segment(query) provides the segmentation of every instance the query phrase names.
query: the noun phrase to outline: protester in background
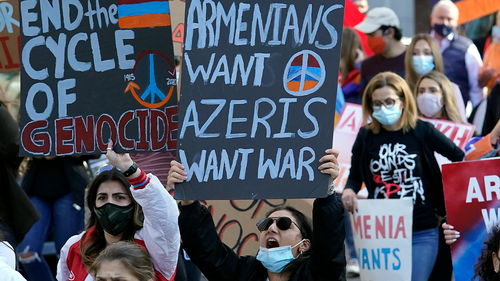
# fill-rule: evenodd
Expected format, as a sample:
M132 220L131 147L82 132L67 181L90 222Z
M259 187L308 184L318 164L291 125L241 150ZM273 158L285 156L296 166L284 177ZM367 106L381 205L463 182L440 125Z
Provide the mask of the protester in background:
M460 123L464 122L457 109L456 98L453 92L452 85L448 79L442 73L435 71L431 71L420 78L417 82L414 93L417 103L419 115L428 118L445 120ZM438 253L432 274L430 280L451 280L453 269L450 248L445 242L444 235L439 230L439 244ZM438 226L443 219L442 215L438 219ZM458 100L462 100L460 96Z
M487 48L489 38L491 34L491 28L494 24L496 13L493 13L470 21L462 24L463 29L464 27L465 34L464 36L472 40L478 49L482 57Z
M481 136L484 136L490 133L490 132L495 126L495 125L500 118L500 82L497 82L487 97L476 109L471 116L472 123L475 125L477 134Z
M434 39L428 34L421 33L414 36L409 46L405 56L405 79L411 90L415 89L416 83L419 78L433 70L443 73L444 68L443 63L442 56ZM466 122L467 120L464 102L458 85L451 83L456 102L457 109L461 117L461 122Z
M480 81L480 83L486 85L488 89L488 93L492 90L500 76L500 9L496 14L495 20L495 24L492 26L492 30L491 34L490 41L486 49L484 56L484 65L480 71L480 76L487 80L483 81Z
M488 48L491 43L493 32L493 28L498 22L497 17L499 16L500 10L494 13L472 21L466 24L471 33L475 33L473 34L477 36L470 37L472 36L466 36L471 39L472 39L474 43L477 47L480 53L483 57Z
M361 104L361 99L359 87L361 76L355 64L360 64L365 59L366 55L361 44L361 40L355 31L350 28L344 28L342 36L342 44L340 62L339 67L341 75L340 83L346 102L358 104Z
M4 235L3 237L4 232L0 230L0 281L26 281L19 272L15 271L16 265L16 254L13 246L8 243L8 242L4 240Z
M365 14L367 13L369 9L369 5L367 0L351 0L355 5L358 9L360 13Z
M340 83L346 102L361 104L361 97L359 93L359 84L361 76L355 64L360 63L365 59L365 53L361 45L361 41L355 30L348 28L344 28L343 33L341 54L340 63L341 80ZM346 244L349 254L349 260L346 267L346 271L347 277L354 277L359 275L359 263L352 235L349 216L346 213L344 217L346 236Z
M35 156L30 162L22 183L23 188L36 208L41 213L41 218L33 226L19 245L20 260L31 281L43 281L54 280L52 273L42 254L43 245L52 231L57 254L68 238L84 230L84 191L90 180L84 162L90 157L84 156L65 156L61 157L51 156L39 157Z
M379 74L372 79L366 88L363 98L363 118L365 126L361 128L353 146L350 174L343 193L342 200L346 209L351 212L357 210L357 195L364 181L368 192L368 198L380 198L395 199L412 198L414 205L413 215L412 254L412 281L428 280L436 260L438 243L438 234L436 214L435 209L444 205L444 199L440 168L433 154L438 152L452 161L459 161L464 159L464 152L432 125L417 118L417 107L411 91L402 77L390 72L385 72ZM410 162L402 161L397 162L390 159L412 159ZM391 154L389 159L384 158L383 154ZM395 163L391 165L378 164L381 163ZM387 180L382 180L382 173Z
M470 99L472 107L476 107L483 99L483 93L482 88L479 84L479 71L482 65L481 57L478 50L471 40L465 37L458 35L457 31L459 11L455 4L449 0L443 0L437 2L433 7L430 19L432 28L431 35L437 42L443 57L444 65L444 73L451 81L459 86L465 105Z
M414 93L417 103L419 115L428 118L445 120L460 123L464 123L457 108L457 104L451 83L445 75L436 71L432 71L421 76L416 85Z
M180 206L179 225L184 248L192 260L209 280L227 281L244 280L248 281L329 280L345 280L344 225L344 211L340 202L334 194L333 185L328 190L328 197L316 199L313 206L313 219L312 223L304 213L291 206L280 206L267 213L265 218L257 224L260 235L260 249L256 257L250 256L238 257L234 251L221 242L209 211L197 201L182 200ZM317 168L323 173L330 176L330 182L333 182L340 172L337 160L338 151L329 148L319 161L323 163ZM187 179L184 166L172 160L169 176L169 187L174 187L174 183L180 183Z
M89 186L86 199L88 208L91 212L85 232L70 238L62 248L57 271L57 281L67 280L71 276L78 280L88 280L88 270L100 253L109 245L121 241L129 241L134 242L146 248L155 263L155 269L159 280L173 280L176 270L180 239L177 221L178 211L175 201L155 176L150 174L146 175L132 160L128 154L117 155L112 149L112 142L109 142L106 157L115 168L102 171L97 175Z
M155 280L155 273L153 267L153 263L150 257L141 246L134 243L119 242L109 246L102 251L90 268L89 273L98 281L112 281L116 280L137 281L151 281Z
M35 223L39 219L40 215L25 193L19 186L17 182L18 168L23 159L18 157L19 147L19 130L18 125L9 111L9 104L6 99L2 88L0 88L0 195L0 232L3 232L3 239L9 243L15 250L19 243L23 240L25 235Z
M406 47L401 41L402 35L399 19L392 9L385 7L378 7L370 10L363 21L354 28L366 34L368 45L375 54L369 58L365 59L361 65L361 74L360 93L363 93L366 86L371 79L380 72L391 71L403 77L405 76L405 69L404 62Z

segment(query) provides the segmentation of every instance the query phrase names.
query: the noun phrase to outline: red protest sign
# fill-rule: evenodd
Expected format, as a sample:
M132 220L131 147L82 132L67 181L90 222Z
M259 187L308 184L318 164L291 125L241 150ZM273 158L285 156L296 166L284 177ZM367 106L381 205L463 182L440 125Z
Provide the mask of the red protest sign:
M468 124L457 123L449 121L436 119L428 119L423 117L419 117L420 119L431 123L442 133L447 137L453 141L460 149L465 150L465 146L469 141L473 134L475 129L474 125ZM438 163L440 165L451 163L448 159L438 153L435 153L435 156Z
M343 190L348 178L351 165L352 147L357 136L359 130L362 126L363 121L362 116L362 107L356 104L346 103L343 110L334 132L333 147L341 152L339 155L338 159L340 166L340 172L335 184L337 192L341 193ZM359 194L361 197L367 197L366 189L362 189Z
M468 142L472 136L474 132L474 125L468 124L457 123L445 120L431 119L420 117L420 119L431 123L442 133L450 139L460 148L464 150L465 146Z
M500 206L500 159L489 159L487 160L472 161L448 164L442 166L443 183L447 215L449 224L453 225L456 230L460 232L461 236L452 246L452 255L455 275L457 281L464 280L470 280L473 275L473 271L472 267L476 262L482 247L482 243L487 236L488 228L499 219L498 211Z

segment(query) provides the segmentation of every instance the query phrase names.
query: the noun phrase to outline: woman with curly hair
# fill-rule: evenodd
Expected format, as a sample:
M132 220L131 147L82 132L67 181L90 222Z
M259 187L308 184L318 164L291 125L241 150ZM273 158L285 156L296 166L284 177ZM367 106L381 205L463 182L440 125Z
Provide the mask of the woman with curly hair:
M474 265L474 269L475 273L473 279L479 276L479 281L500 281L500 259L499 255L500 247L500 225L497 224L491 228L491 231L488 237L484 243L484 245L481 251L481 255L478 259L478 262Z

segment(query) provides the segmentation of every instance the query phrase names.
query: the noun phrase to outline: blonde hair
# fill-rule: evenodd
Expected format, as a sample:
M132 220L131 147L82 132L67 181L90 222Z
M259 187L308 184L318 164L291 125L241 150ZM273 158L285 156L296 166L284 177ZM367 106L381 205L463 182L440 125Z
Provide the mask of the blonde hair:
M357 56L357 50L360 49L366 57L366 54L362 46L361 41L358 35L354 29L350 28L344 28L343 31L342 37L341 58L344 59L344 65L342 70L341 68L341 74L342 78L341 83L342 85L348 75L355 67L355 63Z
M442 56L439 48L435 40L428 34L423 33L419 33L413 37L411 42L407 49L405 56L405 79L410 89L414 89L416 85L417 81L420 77L418 73L414 70L413 65L413 54L416 43L421 40L425 40L429 44L434 61L435 66L434 70L443 73L444 69L444 65Z
M380 131L381 125L375 118L371 118L373 113L372 102L372 96L374 91L387 86L394 89L404 105L404 107L400 119L396 122L399 122L404 134L416 127L417 121L417 107L411 91L404 79L392 72L383 72L380 73L370 80L364 92L362 100L363 118L363 122L366 128L372 131L377 135ZM370 118L372 119L370 124L367 123Z
M446 120L458 123L464 123L459 112L455 95L453 90L452 85L448 78L443 74L439 72L435 71L431 71L420 78L415 86L414 95L416 99L418 95L418 88L423 79L430 79L436 82L439 86L441 90L443 97L443 107L442 112L443 116ZM419 115L422 115L419 109L418 111Z

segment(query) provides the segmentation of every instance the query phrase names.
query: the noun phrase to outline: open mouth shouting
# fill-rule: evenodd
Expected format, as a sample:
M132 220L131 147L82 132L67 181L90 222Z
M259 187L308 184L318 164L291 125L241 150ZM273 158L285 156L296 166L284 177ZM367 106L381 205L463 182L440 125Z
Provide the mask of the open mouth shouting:
M269 238L267 239L266 248L271 249L269 248L274 248L279 247L279 244L276 239L273 238Z

